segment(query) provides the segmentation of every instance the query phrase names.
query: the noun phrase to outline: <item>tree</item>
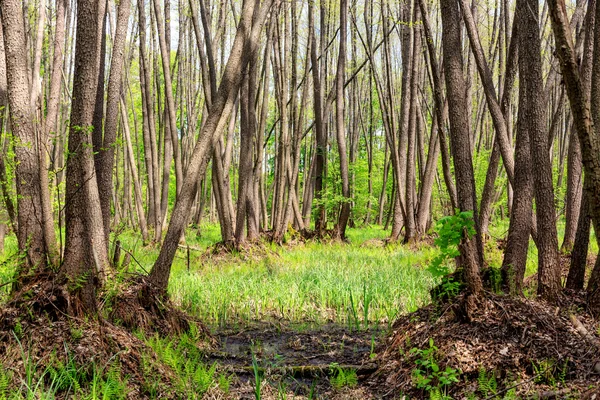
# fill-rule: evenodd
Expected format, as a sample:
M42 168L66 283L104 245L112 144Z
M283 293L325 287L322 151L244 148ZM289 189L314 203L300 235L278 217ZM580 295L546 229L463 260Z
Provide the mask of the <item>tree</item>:
M530 171L532 170L529 132L532 114L528 96L530 95L526 84L520 84L519 89L519 106L516 139L514 181L514 194L506 249L502 265L503 279L510 292L514 294L521 294L523 280L525 273L531 226L533 198L533 182ZM519 41L519 76L528 76L530 67L527 63L527 55L521 53L529 52L528 43L530 36L520 34L512 41ZM527 12L528 3L520 0L517 4L517 17L514 23L519 25L519 32L527 32L521 31L523 24L531 22L522 16Z
M90 0L77 0L77 24L75 58L75 65L69 134L66 179L65 214L66 224L64 260L61 273L67 280L78 302L72 305L74 314L87 313L94 313L96 309L96 289L103 283L108 262L108 256L104 233L98 189L95 173L92 142L92 126L98 81L102 24L104 17L104 3Z
M447 96L452 99L449 104L450 137L455 171L458 200L458 206L461 212L471 212L476 215L475 211L477 207L473 167L469 141L470 133L468 120L463 69L463 64L460 22L460 11L456 0L441 0L443 51ZM474 238L469 238L465 232L460 246L461 256L458 260L458 267L464 271L465 280L470 291L475 295L482 295L483 286L480 275L480 266L477 248Z
M344 89L345 77L346 59L347 21L348 7L347 0L340 0L340 42L338 59L335 85L336 89L336 133L340 163L340 172L342 183L342 195L344 198L341 208L337 225L337 229L336 236L343 240L346 238L346 229L350 215L350 188L346 145L344 112L345 108L345 93Z
M241 84L243 68L247 65L251 52L256 51L258 38L272 4L272 0L266 0L261 4L256 17L252 24L256 1L249 0L244 3L241 17L229 58L225 67L220 85L198 140L190 157L186 175L182 183L181 191L173 210L166 235L158 257L150 273L149 279L160 290L166 293L171 266L179 241L187 224L192 201L195 197L199 178L205 171L208 161L208 157L224 126L227 119L233 108L235 99Z
M130 13L130 0L119 0L116 31L113 43L111 64L107 91L106 114L100 150L97 156L97 165L96 172L103 220L105 240L108 244L111 220L111 212L110 207L113 189L113 170L118 118L124 66L124 56L125 44ZM144 241L147 240L147 232L144 226L142 230Z
M43 225L40 216L44 215L41 185L37 135L33 124L34 116L30 101L30 89L28 81L27 52L24 23L21 2L14 0L3 0L0 4L0 10L2 17L3 34L6 65L10 125L12 130L12 139L16 162L17 215L18 227L17 234L19 250L27 255L24 272L28 273L36 270L44 270L48 264L48 251L45 239Z
M592 119L589 102L587 102L573 46L571 32L567 20L565 3L561 0L552 0L548 2L552 24L552 27L557 48L557 54L572 112L574 124L577 131L582 151L582 157L586 179L589 179L589 184L583 185L589 200L590 211L595 231L600 227L600 160L596 156L600 150L594 123ZM595 285L591 281L588 285L588 292L596 295L592 297L592 306L595 313L600 311L599 295ZM592 98L596 104L600 104L595 101L597 94L594 83L592 83ZM593 65L598 65L598 55L596 51ZM596 2L596 17L600 6ZM600 269L597 264L592 275Z

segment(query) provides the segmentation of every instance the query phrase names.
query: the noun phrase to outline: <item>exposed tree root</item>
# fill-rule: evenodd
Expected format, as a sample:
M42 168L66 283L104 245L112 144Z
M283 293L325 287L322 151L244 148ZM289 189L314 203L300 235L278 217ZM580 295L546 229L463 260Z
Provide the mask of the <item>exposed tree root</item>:
M139 276L126 283L126 286L118 291L116 296L111 296L110 293L105 294L105 304L110 308L108 315L109 320L130 330L140 330L150 335L157 333L163 336L171 335L190 331L190 326L194 325L205 339L212 341L209 331L200 321L188 315L175 307L163 293L151 284L146 277Z
M145 385L146 375L151 374L154 378L153 384L163 398L175 398L168 388L173 386L174 376L171 370L158 362L155 353L129 331L99 317L80 318L71 316L77 307L78 299L68 291L66 287L58 284L47 275L39 274L36 279L31 279L12 295L8 303L0 309L0 365L9 372L12 379L10 386L15 391L30 379L39 384L51 385L52 376L51 371L55 371L67 365L77 366L79 375L83 380L91 379L92 375L106 373L116 363L121 377L127 377L127 385L130 391L130 398L145 398L147 389Z
M153 350L132 333L135 329L150 334L171 334L188 330L192 323L199 328L201 346L212 345L212 340L202 324L173 307L169 302L164 300L141 278L110 300L105 292L100 305L111 306L110 319L103 318L101 309L98 315L78 317L72 315L80 315L77 295L70 292L67 287L52 279L52 274L39 274L34 278L30 277L10 298L0 310L0 365L11 377L10 390L24 389L26 382L34 381L39 387L56 385L56 377L52 374L70 365L76 368L78 379L82 382L90 381L95 376L106 374L113 366L127 387L128 398L137 399L148 398L150 389L158 398L175 399L176 376L171 368L160 362ZM74 389L70 388L63 393L59 390L57 399L72 394Z

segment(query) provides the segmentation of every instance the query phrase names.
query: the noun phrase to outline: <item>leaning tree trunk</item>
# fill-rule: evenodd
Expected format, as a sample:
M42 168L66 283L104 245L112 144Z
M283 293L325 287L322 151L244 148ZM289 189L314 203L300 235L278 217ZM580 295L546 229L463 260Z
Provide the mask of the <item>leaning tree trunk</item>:
M202 128L197 142L191 155L180 193L173 210L166 236L157 259L150 273L150 280L159 290L166 292L172 263L177 249L179 240L187 223L192 203L195 197L199 179L205 172L209 158L215 143L218 139L234 106L235 99L242 80L242 72L248 61L248 56L257 49L258 38L273 0L264 1L257 16L252 25L252 16L257 2L250 0L244 3L241 17L228 61L216 96L208 116Z
M600 160L597 156L600 149L589 104L586 100L585 92L580 75L572 40L571 31L568 23L565 4L563 0L549 0L548 2L559 62L571 108L574 124L577 131L582 151L582 157L586 179L589 179L589 184L583 185L589 200L590 212L596 232L600 227ZM596 313L600 312L600 291L588 286L588 290L592 289L591 303L592 311ZM592 87L592 98L594 102L594 111L598 110L598 93L593 82ZM594 70L598 65L600 55L596 52L594 58ZM596 17L600 9L600 5L597 1L596 8ZM598 264L594 269L598 270Z
M585 283L585 273L587 265L587 257L590 238L591 223L588 199L585 186L590 184L589 178L582 178L582 170L581 149L578 136L574 126L571 135L571 140L576 141L576 145L569 145L569 162L579 174L578 180L568 175L569 183L572 179L582 186L583 190L579 189L576 194L580 195L579 204L567 194L565 233L562 249L571 251L571 263L565 287L575 290L583 290ZM588 101L591 97L592 83L596 84L600 81L598 76L593 74L594 67L596 74L600 73L600 65L593 63L594 47L598 38L594 38L596 33L600 34L600 29L595 29L596 0L588 2L588 9L586 17L584 47L586 51L582 68L582 82ZM572 239L569 230L574 222L576 230ZM575 147L574 154L571 154L571 147ZM568 182L567 193L571 192ZM576 215L578 220L573 221ZM594 94L598 93L596 87ZM579 206L578 210L573 209ZM572 175L574 171L569 171Z

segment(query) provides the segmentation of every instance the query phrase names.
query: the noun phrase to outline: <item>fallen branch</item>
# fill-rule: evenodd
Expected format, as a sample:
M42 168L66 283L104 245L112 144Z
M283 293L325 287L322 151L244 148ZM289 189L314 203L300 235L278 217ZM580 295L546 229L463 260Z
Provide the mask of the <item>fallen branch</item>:
M599 340L587 330L574 314L570 314L570 319L575 328L579 334L583 337L590 343L594 345L599 349L600 349L600 340Z
M333 369L332 369L330 364L322 365L287 366L265 368L260 366L257 371L262 374L267 372L278 375L288 375L294 377L308 377L329 376L336 372L338 367L345 371L354 370L358 376L362 376L370 374L377 370L377 364L373 363L361 365L340 365ZM254 374L255 370L253 366L247 366L245 367L227 367L227 369L236 374Z

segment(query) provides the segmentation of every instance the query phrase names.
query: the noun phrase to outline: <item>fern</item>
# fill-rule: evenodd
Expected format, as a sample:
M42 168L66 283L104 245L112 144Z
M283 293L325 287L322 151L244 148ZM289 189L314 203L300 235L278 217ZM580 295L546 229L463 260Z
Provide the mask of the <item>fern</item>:
M218 380L218 386L224 393L228 394L230 389L231 379L230 377L225 374L220 374Z
M11 378L11 377L8 371L7 371L2 367L0 367L0 400L7 400L8 398L8 389L10 384Z
M215 379L216 367L216 363L213 363L210 368L207 369L206 366L201 364L197 366L193 379L196 389L199 394L204 394L214 383Z
M122 381L119 368L119 366L116 362L109 370L104 381L102 385L102 400L110 400L125 399L127 396L127 387L126 382Z
M358 383L358 378L355 370L350 369L346 370L340 367L337 363L333 363L329 368L334 372L330 379L330 383L334 388L339 389L343 387L355 387Z
M494 373L492 372L488 375L484 367L479 369L478 380L478 387L480 392L486 397L497 393L497 383L496 378Z
M443 400L443 396L439 388L435 387L429 392L430 398L430 400Z

